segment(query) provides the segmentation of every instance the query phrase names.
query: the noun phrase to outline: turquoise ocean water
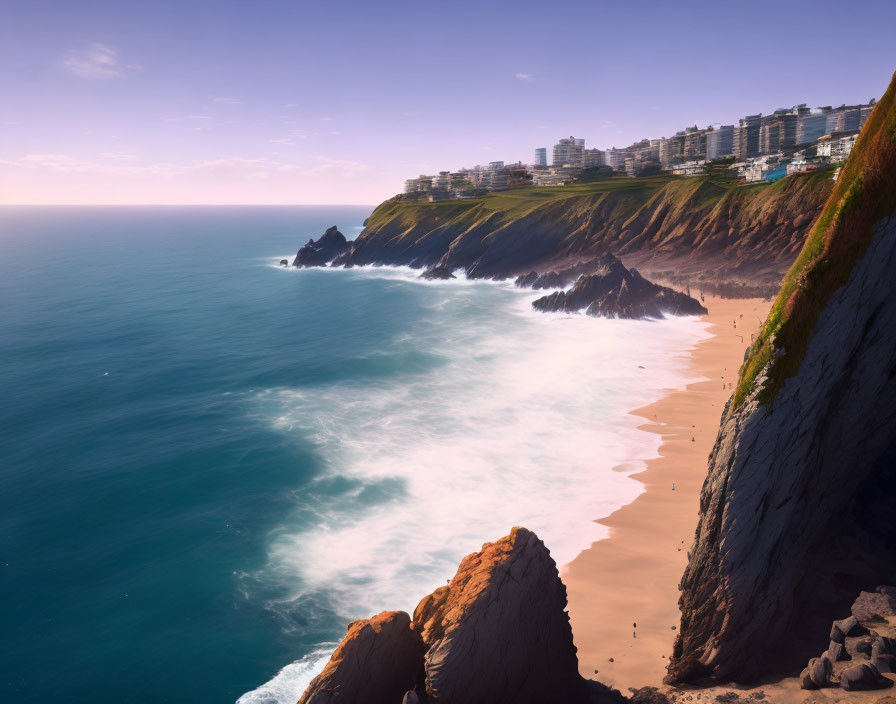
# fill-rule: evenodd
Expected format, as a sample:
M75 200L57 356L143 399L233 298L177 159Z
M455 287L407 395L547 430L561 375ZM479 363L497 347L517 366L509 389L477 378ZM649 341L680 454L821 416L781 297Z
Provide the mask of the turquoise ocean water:
M627 412L686 382L684 352L706 335L704 323L690 319L637 323L531 313L532 293L496 282L421 282L407 269L283 270L276 263L333 223L354 238L370 210L365 207L195 208L8 208L0 210L0 598L3 609L0 697L3 701L144 702L286 702L294 700L351 620L388 608L412 609L418 598L451 576L459 558L520 523L537 530L561 565L604 533L592 520L635 498L641 487L627 476L657 451L656 437L642 432Z

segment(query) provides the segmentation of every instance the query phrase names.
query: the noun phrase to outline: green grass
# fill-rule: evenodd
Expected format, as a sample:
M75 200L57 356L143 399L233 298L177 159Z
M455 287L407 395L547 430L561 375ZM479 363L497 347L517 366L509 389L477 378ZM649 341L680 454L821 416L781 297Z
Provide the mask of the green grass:
M882 218L896 211L896 74L888 89L877 105L861 133L820 216L810 231L801 253L784 279L780 293L741 370L740 379L731 408L735 409L755 391L760 404L772 401L787 379L796 374L807 350L817 318L835 292L846 283L856 263L866 252L871 240L874 225ZM767 376L762 388L756 389L763 370ZM818 173L804 178L823 178L830 174Z

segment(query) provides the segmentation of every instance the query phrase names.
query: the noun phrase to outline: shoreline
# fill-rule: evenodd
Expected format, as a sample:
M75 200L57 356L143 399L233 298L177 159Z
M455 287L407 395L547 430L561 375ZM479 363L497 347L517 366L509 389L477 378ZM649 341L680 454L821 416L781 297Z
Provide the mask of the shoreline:
M630 476L644 484L644 491L632 502L596 522L609 528L610 536L593 544L560 570L567 589L570 619L582 674L627 692L629 687L660 686L680 623L678 584L685 567L697 524L700 491L707 471L707 459L717 436L722 410L731 395L745 351L772 304L761 299L725 299L707 296L704 302L709 312L704 318L712 335L687 351L689 377L702 379L682 389L672 390L656 402L629 412L645 421L638 428L662 436L657 458L646 460L646 469Z

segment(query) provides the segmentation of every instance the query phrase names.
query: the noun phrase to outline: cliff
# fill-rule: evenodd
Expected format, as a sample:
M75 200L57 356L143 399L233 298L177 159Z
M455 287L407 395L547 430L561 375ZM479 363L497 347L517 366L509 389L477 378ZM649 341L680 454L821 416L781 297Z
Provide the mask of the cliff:
M772 184L740 186L710 178L681 178L665 175L633 179L619 177L555 188L519 188L468 200L427 203L394 198L381 204L370 216L363 231L334 265L390 264L451 270L463 267L469 276L493 278L517 275L611 252L648 273L670 271L695 279L778 282L801 248L807 231L832 189L830 172L793 176Z
M344 253L348 249L349 243L335 225L328 228L318 240L309 239L308 243L299 249L293 263L294 267L315 267L324 266L338 256Z
M586 704L612 704L625 701L618 692L580 677L566 606L566 591L550 553L536 535L523 528L514 528L508 537L484 545L481 551L465 557L450 583L423 598L415 610L413 624L404 612L387 612L370 620L355 622L325 668L300 699L300 704L412 704L419 701L442 704L533 704L554 701Z
M758 338L751 347L741 371L739 385L724 414L701 497L700 520L681 587L682 622L667 680L674 683L710 678L745 682L772 672L797 672L827 639L831 617L846 611L857 592L896 580L896 404L896 299L892 280L896 258L896 76L860 135L852 154L796 260Z
M406 691L413 688L421 663L424 647L418 633L410 628L410 618L405 612L382 612L375 617L350 623L345 638L334 652L324 670L312 681L298 704L328 704L342 701L357 704L385 704L392 701L399 702Z

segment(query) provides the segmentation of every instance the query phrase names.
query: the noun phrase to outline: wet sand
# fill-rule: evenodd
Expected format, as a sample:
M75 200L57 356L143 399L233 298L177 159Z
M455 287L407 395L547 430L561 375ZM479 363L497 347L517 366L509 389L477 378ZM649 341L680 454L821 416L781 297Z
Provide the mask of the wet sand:
M689 353L691 378L706 378L669 394L658 402L632 412L645 419L642 429L662 435L661 456L646 463L646 469L632 477L645 484L645 491L634 501L598 522L610 528L610 537L595 543L560 571L568 590L569 612L582 675L622 689L661 684L679 623L678 587L697 524L700 490L707 471L707 459L715 440L723 408L732 393L747 346L770 308L770 302L754 299L705 298L712 337L701 342Z

